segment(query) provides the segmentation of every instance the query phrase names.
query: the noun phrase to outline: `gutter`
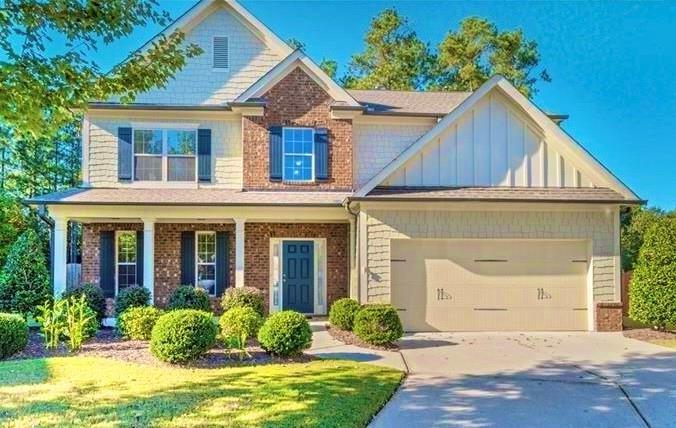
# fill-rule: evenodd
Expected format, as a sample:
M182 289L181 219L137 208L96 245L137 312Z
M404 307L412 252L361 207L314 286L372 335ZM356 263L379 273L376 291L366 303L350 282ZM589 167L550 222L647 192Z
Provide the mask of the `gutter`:
M648 202L645 200L610 200L588 199L584 200L576 199L530 199L508 198L445 198L423 197L372 197L367 196L363 197L347 197L349 201L380 202L483 202L488 203L492 202L531 203L570 203L593 204L609 204L632 205L644 205Z

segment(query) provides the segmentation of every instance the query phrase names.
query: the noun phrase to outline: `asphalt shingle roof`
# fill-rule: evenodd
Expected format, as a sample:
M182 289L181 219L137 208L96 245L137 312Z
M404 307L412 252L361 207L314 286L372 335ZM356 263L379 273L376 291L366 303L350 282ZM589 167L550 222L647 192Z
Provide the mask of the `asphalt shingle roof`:
M378 90L348 90L348 93L367 109L367 112L382 114L414 114L440 116L444 116L454 109L467 98L471 95L471 92L426 92L404 91Z

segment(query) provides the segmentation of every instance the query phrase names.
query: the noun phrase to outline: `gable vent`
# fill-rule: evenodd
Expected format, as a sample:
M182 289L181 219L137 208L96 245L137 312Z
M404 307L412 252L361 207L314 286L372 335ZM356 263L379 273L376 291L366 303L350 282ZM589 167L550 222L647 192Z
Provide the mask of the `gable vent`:
M213 38L213 68L220 70L227 70L229 67L229 56L228 41L228 37L218 36Z

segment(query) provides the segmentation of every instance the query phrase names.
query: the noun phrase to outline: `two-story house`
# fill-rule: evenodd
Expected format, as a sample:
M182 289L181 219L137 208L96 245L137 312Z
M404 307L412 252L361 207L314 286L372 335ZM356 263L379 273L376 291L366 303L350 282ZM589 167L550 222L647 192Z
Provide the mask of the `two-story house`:
M93 102L82 120L82 187L33 199L32 204L45 205L54 220L54 291L57 296L66 288L66 222L82 222L82 281L98 284L110 299L130 284L148 287L157 306L165 305L173 289L184 283L203 288L215 299L228 287L252 286L264 291L270 312L291 309L314 315L325 315L334 300L349 296L361 302L391 302L399 310L406 330L604 330L621 328L619 218L620 207L642 201L559 127L556 117L549 117L503 78L495 76L474 92L408 92L377 90L343 90L301 51L293 50L234 0L202 0L164 31L185 31L187 42L199 44L206 53L191 60L166 87L141 94L134 103Z

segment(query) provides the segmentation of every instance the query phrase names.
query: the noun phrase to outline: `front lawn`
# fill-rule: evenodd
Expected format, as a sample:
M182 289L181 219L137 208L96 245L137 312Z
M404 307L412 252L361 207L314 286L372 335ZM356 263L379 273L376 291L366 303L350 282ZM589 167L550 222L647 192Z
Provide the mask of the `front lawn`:
M352 362L332 360L232 368L196 369L151 366L94 357L68 357L0 362L0 426L198 426L331 427L363 427L392 395L402 379L402 373L391 369Z
M653 343L663 346L676 349L676 339L667 339L665 340L655 340L651 342Z

